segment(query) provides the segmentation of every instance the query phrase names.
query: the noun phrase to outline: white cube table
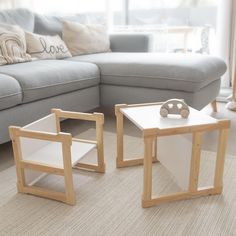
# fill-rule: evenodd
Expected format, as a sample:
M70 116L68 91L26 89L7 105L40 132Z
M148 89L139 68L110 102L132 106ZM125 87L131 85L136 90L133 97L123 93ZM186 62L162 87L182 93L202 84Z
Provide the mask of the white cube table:
M161 117L159 113L160 109L162 103L151 103L147 104L137 104L133 105L119 104L115 106L115 111L117 122L117 168L144 164L143 186L142 207L148 207L170 201L188 199L199 196L218 194L222 193L224 161L227 141L227 135L230 125L230 120L217 120L190 107L190 116L186 119L176 116L172 116L165 118ZM198 181L200 164L200 160L202 137L202 132L207 132L219 129L219 135L216 160L214 182L213 186L209 186L202 188L198 188ZM124 116L138 127L142 131L144 142L144 157L136 159L124 159L123 151L123 122ZM164 165L172 174L183 191L167 195L156 197L152 196L152 162L158 162Z

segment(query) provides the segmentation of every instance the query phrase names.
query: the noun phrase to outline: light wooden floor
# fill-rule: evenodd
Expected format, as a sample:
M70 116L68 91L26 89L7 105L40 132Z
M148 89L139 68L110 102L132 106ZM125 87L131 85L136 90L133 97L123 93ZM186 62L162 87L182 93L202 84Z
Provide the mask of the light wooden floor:
M236 112L228 111L230 110L225 109L225 103L218 103L218 112L213 114L210 105L203 109L204 113L211 115L216 118L221 119L231 119L231 127L230 131L229 138L227 153L231 155L236 155ZM4 170L14 165L14 162L11 148L11 144L10 142L0 145L0 171ZM91 123L84 122L80 122L73 120L67 120L63 122L63 130L70 132L75 135L84 131L91 127ZM206 136L204 142L204 150L215 151L215 144L217 139L217 135L215 133L211 133ZM111 132L115 132L115 121L114 117L110 116L106 116L105 121L105 125L104 129ZM139 130L133 126L129 124L125 124L125 132L133 135L134 136L140 136Z

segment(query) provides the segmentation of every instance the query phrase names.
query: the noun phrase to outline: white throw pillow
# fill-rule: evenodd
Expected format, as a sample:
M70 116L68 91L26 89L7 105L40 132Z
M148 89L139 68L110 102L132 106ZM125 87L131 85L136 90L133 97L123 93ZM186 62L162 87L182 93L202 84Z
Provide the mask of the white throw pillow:
M42 35L36 34L29 32L25 32L26 41L27 47L27 51L31 56L32 58L45 59L59 59L71 57L71 54L68 49L66 45L59 35L51 36Z
M24 31L18 26L14 25L2 24L1 22L0 27L0 65L11 64L23 62L31 61L31 57L26 52L26 44Z
M89 54L102 52L106 52L110 51L110 42L109 37L106 31L106 28L102 25L85 25L73 22L67 21L63 21L63 32L62 30L63 40L64 40L72 55L73 56L85 54Z

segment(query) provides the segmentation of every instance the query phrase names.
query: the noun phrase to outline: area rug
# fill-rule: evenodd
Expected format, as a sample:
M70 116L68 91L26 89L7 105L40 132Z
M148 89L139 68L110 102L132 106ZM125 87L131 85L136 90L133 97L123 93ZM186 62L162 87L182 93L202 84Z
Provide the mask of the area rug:
M0 235L32 235L87 235L159 235L163 236L168 235L236 235L236 157L227 155L224 176L224 190L222 195L211 196L169 203L145 209L141 207L142 178L143 170L142 166L119 169L115 168L116 148L116 135L111 132L104 132L105 146L106 174L101 174L74 170L74 183L77 200L77 204L73 206L29 195L17 194L15 185L16 179L14 166L0 173ZM154 192L159 193L170 192L180 190L165 168L158 164L153 165L153 178ZM201 185L208 184L212 181L212 171L214 167L215 153L203 151L201 165ZM125 141L126 157L134 157L142 154L143 142L141 138L125 135ZM48 186L58 189L63 189L64 181L58 176L48 176L40 181L39 185ZM82 134L80 138L89 138L94 137L94 130L90 129ZM91 153L86 158L93 160L95 153Z

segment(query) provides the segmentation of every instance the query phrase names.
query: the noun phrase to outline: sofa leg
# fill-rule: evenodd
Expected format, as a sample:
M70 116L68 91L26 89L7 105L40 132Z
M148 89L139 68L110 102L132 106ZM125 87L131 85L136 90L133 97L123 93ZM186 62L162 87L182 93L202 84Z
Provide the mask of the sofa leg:
M211 104L213 111L213 112L217 112L217 104L216 99L212 101Z

